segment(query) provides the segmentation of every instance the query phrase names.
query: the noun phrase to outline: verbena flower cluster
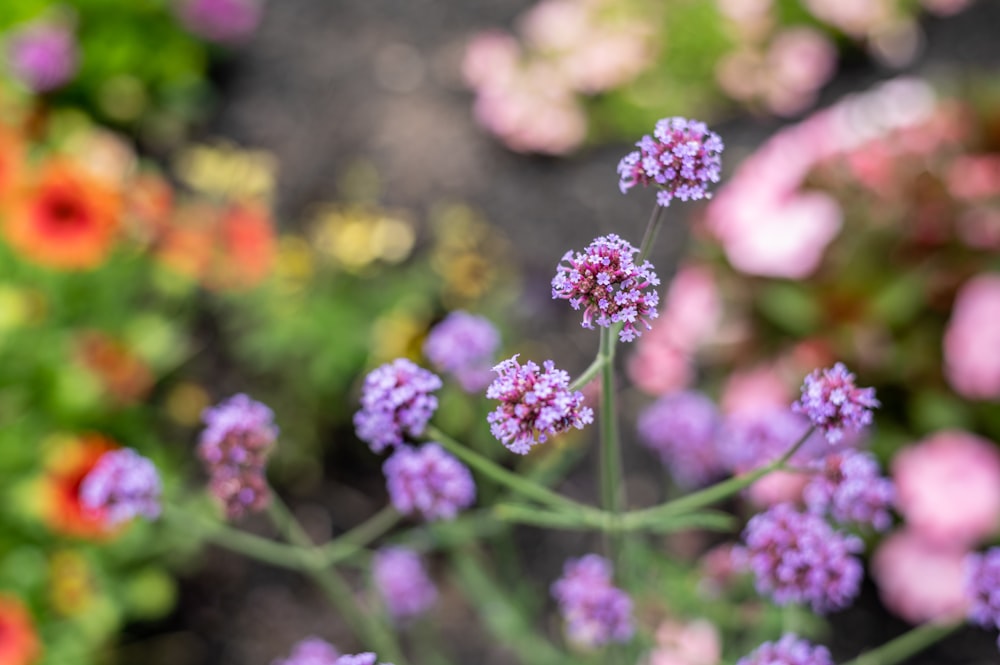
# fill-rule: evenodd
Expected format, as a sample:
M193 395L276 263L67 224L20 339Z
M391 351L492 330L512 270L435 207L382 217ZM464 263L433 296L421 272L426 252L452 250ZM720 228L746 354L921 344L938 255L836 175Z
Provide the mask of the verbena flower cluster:
M271 497L265 475L266 462L278 435L278 429L273 422L273 412L265 405L250 398L244 394L238 394L204 411L201 417L206 425L200 437L198 452L210 476L210 491L221 501L229 518L233 519L264 508Z
M966 560L966 593L970 601L968 612L969 620L981 626L992 629L1000 628L1000 548L994 547L983 553L970 554Z
M432 393L442 387L442 381L438 376L405 358L400 358L375 369L367 375L362 390L361 403L362 407L354 416L354 423L358 437L369 444L373 452L380 453L387 447L403 444L405 434L414 437L420 436L438 406L438 400Z
M438 596L436 588L428 576L419 555L414 551L400 547L388 547L377 552L372 561L372 573L375 586L390 615L396 619L404 619L416 616L426 611L436 602Z
M652 288L660 284L659 280L648 260L641 265L634 264L634 256L639 250L615 234L596 238L583 252L568 251L560 260L570 265L559 265L551 284L553 298L568 300L574 309L583 309L582 326L591 330L594 324L607 328L617 323L624 325L618 336L623 341L632 341L642 334L635 324L641 323L648 329L652 328L650 322L658 316L659 294Z
M894 500L895 491L892 481L882 476L877 461L869 452L845 451L828 455L823 461L813 464L819 471L804 488L803 497L810 511L820 515L828 514L837 522L843 524L866 524L882 532L891 525L892 519L889 510Z
M823 646L811 644L807 641L799 638L794 634L784 634L777 642L766 642L756 649L750 654L737 661L737 665L834 665L830 652Z
M569 389L570 377L565 371L556 369L551 359L543 363L544 370L531 360L523 365L517 362L517 354L492 368L498 375L487 389L486 397L502 402L488 417L492 434L514 453L525 454L535 445L545 442L548 438L573 428L580 429L593 421L593 410L583 404L583 393Z
M612 584L613 571L610 561L594 554L589 554L577 559L570 559L565 563L563 574L550 588L566 624L567 633L570 640L583 646L596 647L612 642L628 642L634 634L632 601L626 593Z
M771 597L776 604L808 603L814 611L821 614L846 607L858 592L863 573L861 564L855 555L864 549L859 538L835 531L818 515L799 512L790 504L780 504L750 519L743 533L745 547L733 552L738 564L745 565L753 572L758 592Z
M336 648L331 644L320 638L312 636L302 640L294 646L290 655L286 658L274 660L271 665L335 665L340 655Z
M396 510L405 515L418 514L427 520L452 519L462 510L469 507L475 501L476 491L472 475L468 468L453 456L449 454L438 444L432 442L417 448L399 446L383 465L389 497Z
M68 83L76 74L79 58L76 40L69 27L60 23L39 21L28 25L11 35L7 45L11 72L33 91L43 93L57 89Z
M800 399L793 404L793 410L807 416L812 423L825 433L829 443L837 443L848 433L860 431L872 422L872 409L879 407L873 388L859 388L854 385L855 378L842 363L837 362L832 368L812 371L806 378L802 386Z
M657 186L660 190L657 194L657 204L667 207L674 198L684 201L703 199L712 197L707 187L720 180L721 156L724 146L720 137L703 123L679 117L664 118L657 122L652 136L646 135L635 145L640 149L632 152L621 159L617 169L620 179L619 187L624 194L637 184Z
M466 392L475 392L484 389L492 380L492 367L494 363L494 355L500 344L500 334L488 319L461 311L453 311L429 332L423 346L423 352L438 371L453 375Z
M100 514L108 525L117 525L139 516L154 519L160 515L161 482L158 472L151 461L128 447L105 452L80 484L79 500L85 510Z
M682 391L664 395L640 413L637 426L641 442L658 454L676 482L683 487L701 486L722 474L724 468L719 453L717 440L722 422L721 417L713 401L704 394L692 391Z

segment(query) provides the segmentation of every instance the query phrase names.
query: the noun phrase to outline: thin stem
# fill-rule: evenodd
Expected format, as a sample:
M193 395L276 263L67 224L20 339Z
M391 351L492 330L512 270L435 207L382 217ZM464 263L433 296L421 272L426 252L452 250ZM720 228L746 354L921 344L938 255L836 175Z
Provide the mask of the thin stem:
M327 566L332 565L351 556L390 530L399 523L401 516L390 504L364 522L320 547L320 555Z
M493 513L497 519L507 522L525 524L542 527L571 530L596 530L611 534L616 534L640 531L665 533L697 528L712 531L729 532L734 530L736 519L731 515L718 511L698 511L667 518L652 519L632 519L633 513L624 513L617 515L604 511L599 511L593 514L583 514L577 515L551 512L532 506L517 504L502 503L495 507Z
M648 256L656 239L665 208L659 204L655 204L644 234L640 247L639 254L636 264L641 265Z
M963 621L945 624L926 623L914 628L894 639L843 664L844 665L895 665L920 652L954 632L963 625Z
M599 353L588 367L570 384L569 389L574 391L582 388L594 378L606 363L606 359Z
M614 360L616 332L613 328L601 328L599 356L605 360L601 368L600 433L600 470L599 477L602 506L606 512L611 513L613 521L617 521L625 503L625 491L622 459L619 439L614 378ZM613 534L609 539L608 545L613 559L617 560L621 552L621 539Z

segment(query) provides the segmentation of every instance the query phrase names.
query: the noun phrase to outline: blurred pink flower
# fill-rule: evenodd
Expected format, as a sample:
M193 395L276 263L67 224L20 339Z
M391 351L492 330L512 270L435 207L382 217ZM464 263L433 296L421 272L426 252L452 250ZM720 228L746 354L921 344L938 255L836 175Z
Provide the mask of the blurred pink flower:
M516 74L515 70L522 55L518 42L512 35L498 30L491 30L478 33L471 38L466 47L462 63L462 74L466 84L475 89L502 84Z
M1000 250L1000 210L990 207L982 207L965 211L956 220L956 234L961 241L971 248L983 250Z
M712 272L708 267L692 264L685 264L680 267L671 282L666 295L664 307L650 335L662 336L681 350L692 352L717 332L722 314L722 303Z
M945 16L955 14L965 9L970 5L972 0L921 0L921 5L930 12L939 15Z
M767 75L763 91L766 103L773 113L788 116L800 112L815 101L817 91L828 81L834 72L837 54L836 48L830 40L819 31L806 27L795 27L780 32L773 40L766 54L764 66Z
M721 644L719 632L714 624L704 618L686 623L668 620L661 623L656 632L656 646L649 656L648 665L716 665L721 659Z
M661 395L683 389L692 383L694 373L693 360L690 355L665 340L649 338L646 334L637 343L637 347L628 360L627 370L630 380L641 390L652 395Z
M944 547L932 544L913 531L904 529L885 538L873 555L870 568L871 574L878 588L883 604L896 615L914 624L932 621L949 621L963 616L968 601L964 590L964 561L967 551L961 548Z
M261 11L260 0L183 0L177 10L182 23L192 33L210 41L221 43L235 43L249 38L255 33L261 20Z
M774 365L760 365L749 369L735 371L730 374L723 385L720 400L720 408L726 415L786 407L792 402L795 396L793 391L789 389L788 383L783 379Z
M893 0L805 0L805 6L816 18L854 37L863 37L873 32L878 28L884 26L892 16L893 10Z
M943 337L944 373L948 381L958 394L971 399L994 399L1000 396L1000 274L992 273L977 276L968 281L957 293L952 313Z
M748 487L745 494L753 504L763 507L768 507L783 503L801 503L803 491L812 476L807 474L788 471L776 471L768 474Z
M891 464L892 477L896 485L896 506L911 531L930 543L953 548L963 548L995 533L1000 525L1000 452L992 442L960 430L944 430L899 451Z
M1000 155L994 154L985 155L963 155L956 158L947 171L945 179L949 192L957 198L974 200L994 197L1000 194Z

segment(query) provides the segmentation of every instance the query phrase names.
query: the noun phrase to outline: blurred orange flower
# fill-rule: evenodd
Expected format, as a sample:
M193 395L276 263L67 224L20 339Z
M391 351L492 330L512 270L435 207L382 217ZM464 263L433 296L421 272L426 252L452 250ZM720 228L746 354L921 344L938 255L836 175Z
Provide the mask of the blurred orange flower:
M41 649L31 616L18 598L6 595L0 595L0 665L27 665L35 661L40 654Z
M59 445L49 458L42 481L42 518L52 530L65 535L90 539L101 539L113 534L115 529L107 524L100 512L86 511L81 504L79 494L81 483L103 454L118 447L114 442L98 434L88 434L79 436Z
M116 404L123 405L134 403L144 398L153 384L153 377L149 368L127 345L100 331L84 331L77 338L75 356L78 362L98 378L105 394Z
M9 242L29 259L43 265L65 269L83 269L97 266L104 260L116 238L120 223L119 214L120 204L117 192L73 161L62 159L56 159L46 163L24 188L14 196L8 207L3 231Z
M22 167L24 148L22 139L14 129L0 123L0 196L6 196L16 183Z

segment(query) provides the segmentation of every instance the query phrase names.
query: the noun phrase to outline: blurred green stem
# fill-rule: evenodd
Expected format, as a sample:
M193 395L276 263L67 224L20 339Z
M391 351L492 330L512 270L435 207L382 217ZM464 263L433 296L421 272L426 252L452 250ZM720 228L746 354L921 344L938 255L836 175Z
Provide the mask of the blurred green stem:
M634 263L640 267L644 261L648 256L656 239L665 209L656 202L648 223L640 246L638 259Z
M963 625L962 621L944 624L926 623L916 627L894 639L843 664L844 665L895 665L920 652L954 632Z
M320 556L326 566L333 565L353 555L390 530L399 523L401 516L392 505L388 505L364 522L320 547Z
M621 554L622 539L616 526L625 503L625 491L622 460L618 430L614 374L614 364L615 344L617 340L617 325L607 328L601 328L600 337L599 357L603 359L601 371L600 428L600 470L599 477L601 501L605 512L610 513L614 528L608 532L608 547L611 558L617 562Z

